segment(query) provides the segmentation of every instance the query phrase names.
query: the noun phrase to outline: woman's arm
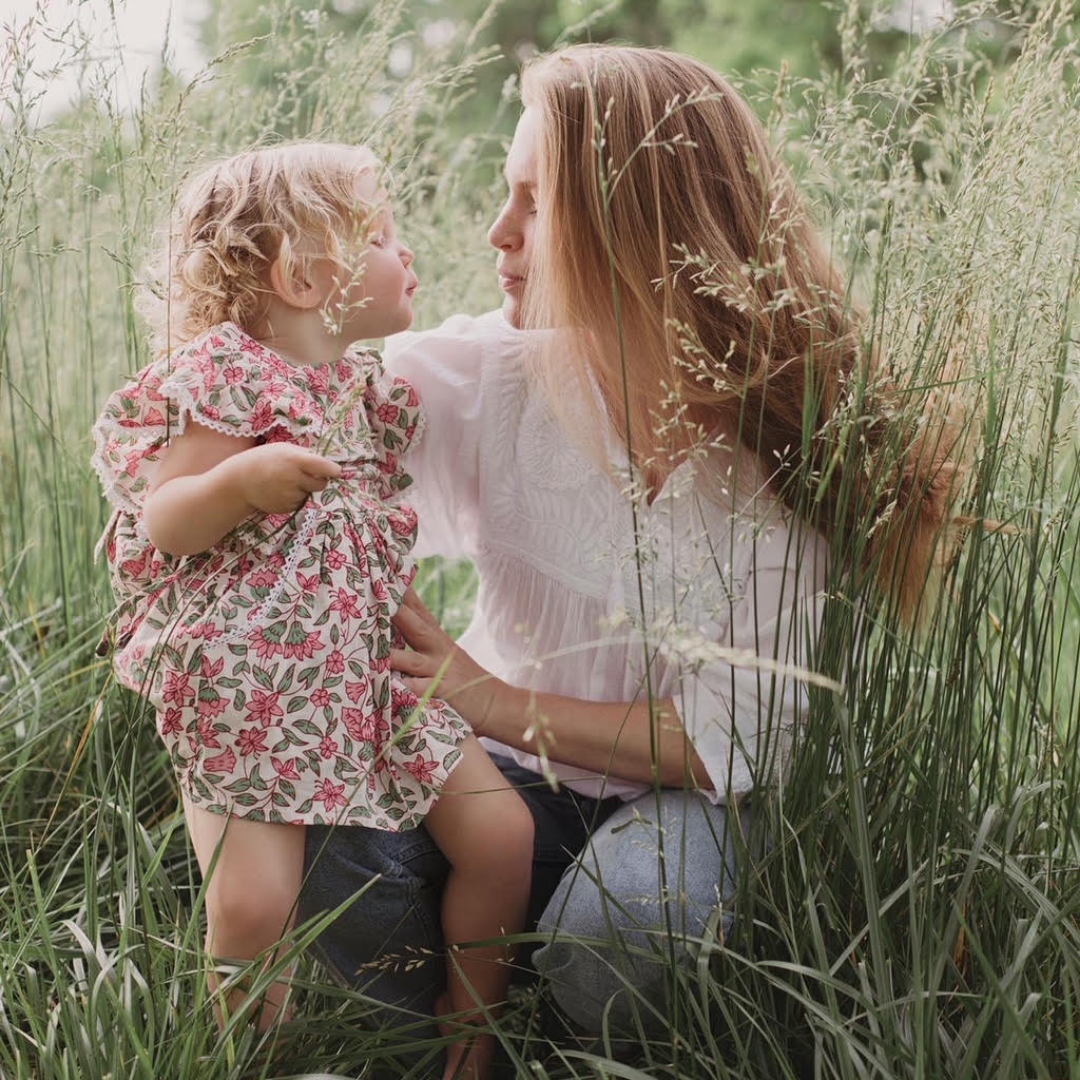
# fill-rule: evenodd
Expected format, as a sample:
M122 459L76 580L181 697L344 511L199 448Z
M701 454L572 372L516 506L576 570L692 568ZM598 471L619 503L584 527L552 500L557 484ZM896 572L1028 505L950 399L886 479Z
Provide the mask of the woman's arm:
M680 787L691 777L696 786L712 789L712 782L684 730L671 699L653 702L597 702L515 688L487 673L445 633L411 588L394 620L411 649L391 651L391 666L400 672L411 689L423 695L434 682L436 694L455 707L478 734L566 764L631 781Z
M190 420L183 434L173 437L165 451L143 506L143 520L149 539L159 551L178 556L191 555L208 549L253 512L288 513L301 506L310 492L322 490L330 478L340 475L340 466L304 448L289 443L256 444L254 438L225 435Z
M653 702L595 702L547 693L532 692L500 683L500 690L479 733L535 754L541 749L550 758L601 774L644 783L658 782L662 787L682 787L690 778L697 787L711 788L712 782L687 736L671 699Z

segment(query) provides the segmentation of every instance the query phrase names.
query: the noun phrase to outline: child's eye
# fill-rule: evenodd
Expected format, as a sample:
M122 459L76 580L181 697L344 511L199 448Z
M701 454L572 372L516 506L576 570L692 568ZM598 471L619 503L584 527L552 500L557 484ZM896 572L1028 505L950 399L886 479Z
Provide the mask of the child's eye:
M380 248L386 247L387 239L385 235L381 234L377 234L369 238L369 243L373 246Z

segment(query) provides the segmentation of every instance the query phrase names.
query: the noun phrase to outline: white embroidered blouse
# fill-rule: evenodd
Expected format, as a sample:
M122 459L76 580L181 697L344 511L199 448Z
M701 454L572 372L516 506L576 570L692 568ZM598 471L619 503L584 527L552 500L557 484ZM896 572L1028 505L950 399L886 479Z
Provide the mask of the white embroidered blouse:
M628 490L581 450L555 419L521 363L526 337L494 312L478 318L455 316L433 331L394 335L384 345L386 368L416 386L427 418L423 434L403 463L416 482L404 495L420 515L417 555L469 556L478 568L479 586L473 618L459 644L483 667L514 686L596 701L634 701L670 699L714 786L705 796L721 804L775 775L792 725L805 707L805 681L769 663L810 667L825 575L825 542L810 528L793 529L782 508L762 487L761 472L733 495L717 455L677 467L650 505L637 499L638 541L635 555L633 507ZM642 784L559 763L557 743L547 746L548 768L561 782L585 795L633 798L649 790ZM544 767L536 755L485 739L486 746L539 773ZM720 483L701 483L705 464ZM614 464L619 465L618 443L607 440Z

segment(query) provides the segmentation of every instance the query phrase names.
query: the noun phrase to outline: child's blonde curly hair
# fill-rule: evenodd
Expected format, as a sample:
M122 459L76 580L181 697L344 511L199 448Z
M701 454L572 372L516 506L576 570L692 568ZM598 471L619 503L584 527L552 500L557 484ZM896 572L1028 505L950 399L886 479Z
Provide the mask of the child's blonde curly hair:
M140 306L152 329L155 347L166 351L188 342L215 325L229 320L248 330L262 315L267 291L269 266L280 257L288 274L296 259L318 253L347 265L346 248L358 236L362 238L378 206L361 198L359 178L372 176L371 190L378 190L384 178L379 160L364 146L315 142L293 142L246 151L214 163L190 178L178 195L156 255L150 260L148 288Z

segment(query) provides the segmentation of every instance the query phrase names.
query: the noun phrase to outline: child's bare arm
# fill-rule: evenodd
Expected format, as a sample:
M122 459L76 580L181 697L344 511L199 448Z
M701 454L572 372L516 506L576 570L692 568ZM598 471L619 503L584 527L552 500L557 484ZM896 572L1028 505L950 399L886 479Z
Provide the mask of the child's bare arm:
M183 434L169 441L143 508L143 518L150 540L159 550L178 556L194 554L208 549L253 512L286 513L300 507L310 492L322 490L330 479L340 475L339 465L301 447L287 443L256 445L254 439L223 434L191 421Z

